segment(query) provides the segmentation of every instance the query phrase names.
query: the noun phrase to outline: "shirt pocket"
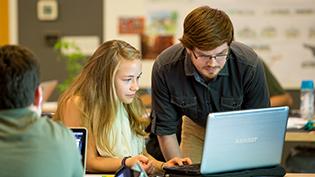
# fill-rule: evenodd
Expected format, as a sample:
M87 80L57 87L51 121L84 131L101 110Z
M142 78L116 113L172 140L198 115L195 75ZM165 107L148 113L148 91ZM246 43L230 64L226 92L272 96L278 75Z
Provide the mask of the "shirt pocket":
M227 111L240 110L241 108L242 103L243 99L242 97L221 97L221 105L222 111Z
M175 105L181 110L183 116L184 115L185 115L192 119L197 118L197 101L196 97L177 97L173 96L172 98L171 96L171 103Z

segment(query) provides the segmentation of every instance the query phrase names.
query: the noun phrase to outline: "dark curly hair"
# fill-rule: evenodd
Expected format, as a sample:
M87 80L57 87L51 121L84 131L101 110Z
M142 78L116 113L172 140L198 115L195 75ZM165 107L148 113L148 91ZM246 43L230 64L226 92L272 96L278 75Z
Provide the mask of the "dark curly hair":
M4 109L23 108L29 106L33 103L34 99L34 95L35 91L38 86L40 81L39 76L39 66L35 56L31 51L21 46L13 45L6 45L0 47L0 109Z

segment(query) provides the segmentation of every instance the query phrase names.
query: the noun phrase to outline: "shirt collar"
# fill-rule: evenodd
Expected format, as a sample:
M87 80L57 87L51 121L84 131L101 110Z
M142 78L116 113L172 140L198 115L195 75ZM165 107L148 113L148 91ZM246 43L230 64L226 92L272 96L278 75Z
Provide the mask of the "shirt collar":
M2 110L0 111L0 115L2 118L6 118L7 117L11 119L11 118L18 119L22 118L26 116L31 116L33 114L37 114L29 108L28 107L26 108L22 108L10 109Z
M184 65L185 75L188 76L193 76L196 71L192 62L191 61L191 57L186 50L185 54L186 52L185 56Z

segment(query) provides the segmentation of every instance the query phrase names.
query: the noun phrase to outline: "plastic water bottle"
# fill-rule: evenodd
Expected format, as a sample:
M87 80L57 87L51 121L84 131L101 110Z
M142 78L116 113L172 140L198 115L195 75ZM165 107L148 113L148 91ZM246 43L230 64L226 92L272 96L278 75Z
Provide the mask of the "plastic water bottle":
M300 107L300 113L302 118L308 119L312 119L314 115L314 84L312 80L303 80L301 85L301 89L300 100L301 98Z

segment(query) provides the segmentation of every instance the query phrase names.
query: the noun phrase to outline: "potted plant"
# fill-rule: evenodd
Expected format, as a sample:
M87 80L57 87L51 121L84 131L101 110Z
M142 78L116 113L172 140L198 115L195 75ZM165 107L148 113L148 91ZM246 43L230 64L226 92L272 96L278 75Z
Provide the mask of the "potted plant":
M59 58L65 61L67 74L68 75L66 79L57 86L58 90L62 92L67 89L76 76L77 76L86 60L86 57L81 50L74 42L70 42L65 40L60 39L55 43L54 48L58 54L58 58Z

